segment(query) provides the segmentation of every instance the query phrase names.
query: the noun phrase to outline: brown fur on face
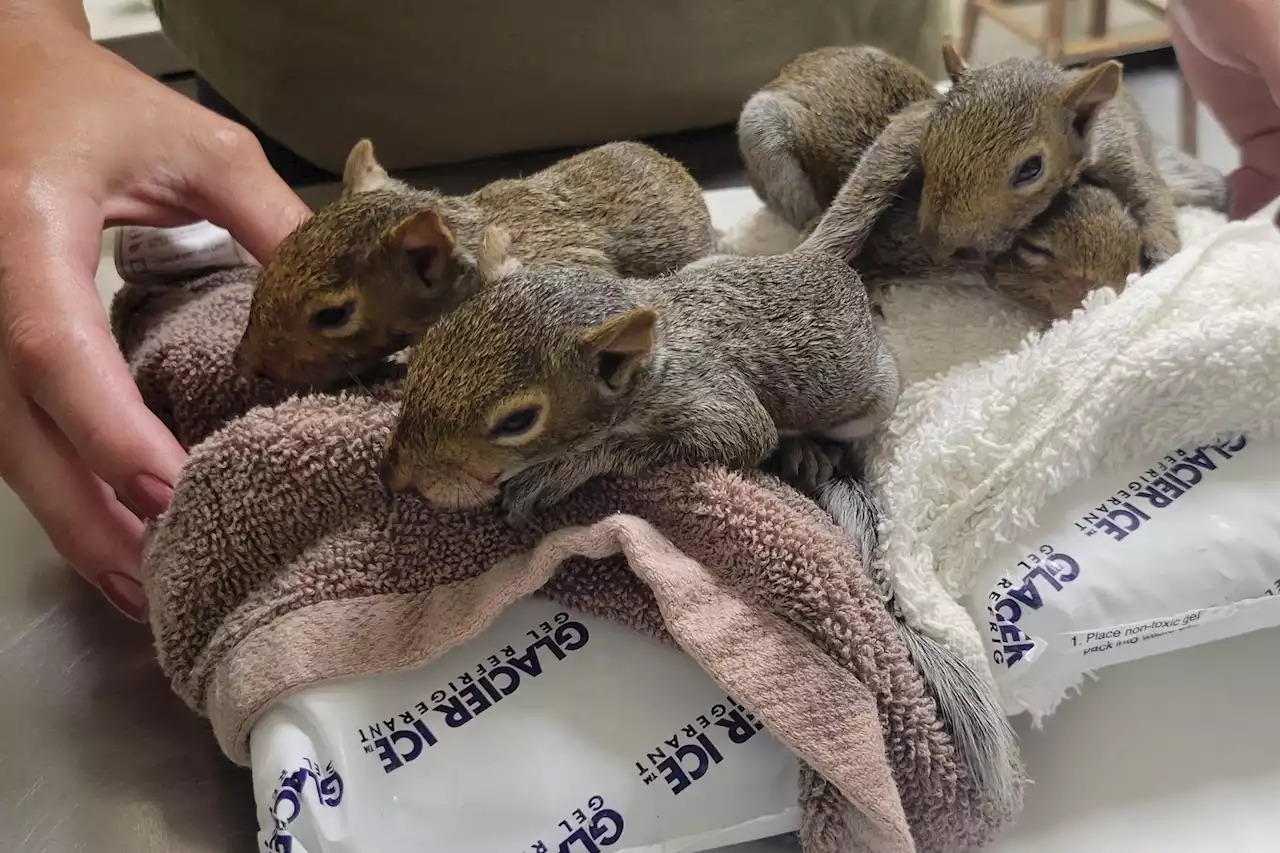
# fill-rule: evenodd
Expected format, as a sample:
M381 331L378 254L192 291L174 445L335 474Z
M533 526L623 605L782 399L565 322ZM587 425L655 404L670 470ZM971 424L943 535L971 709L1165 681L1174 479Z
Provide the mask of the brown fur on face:
M658 276L704 256L714 245L710 217L697 183L680 164L637 142L609 143L570 157L526 178L496 181L467 196L447 196L416 190L392 178L379 166L367 141L354 146L345 168L343 198L324 208L284 241L260 277L236 363L244 374L265 375L288 385L323 386L347 379L415 341L435 321L471 296L486 277L484 243L495 229L504 232L514 254L531 265L588 267L606 275ZM346 310L351 321L338 329L325 327L317 313Z
M1068 317L1092 290L1107 286L1122 293L1129 275L1142 271L1142 242L1140 229L1113 192L1093 185L1079 184L1066 192L1020 236L1014 248L998 262L994 279L996 288L1046 320Z
M966 69L947 61L955 82L936 110L920 146L920 160L923 178L919 220L922 238L927 248L939 259L967 249L985 253L999 252L1011 246L1014 233L1026 227L1066 187L1076 182L1088 153L1090 131L1099 110L1119 92L1121 72L1119 64L1111 61L1075 75L1041 60L1013 59L987 66ZM1034 158L1039 158L1039 175L1015 187L1015 174Z
M586 297L545 286L517 272L488 287L428 330L415 347L405 384L401 417L388 446L381 476L393 492L415 490L430 502L455 508L483 504L497 497L499 481L543 457L564 450L615 419L633 379L652 351L656 316L650 309L631 307L607 279L588 287L597 290ZM506 417L536 408L531 429L515 436L500 430Z
M236 354L237 368L244 374L266 377L286 385L323 385L351 378L409 344L429 325L469 295L478 285L472 258L459 248L437 195L410 191L389 177L376 161L367 140L354 147L345 168L343 197L322 209L283 240L255 286L249 322Z

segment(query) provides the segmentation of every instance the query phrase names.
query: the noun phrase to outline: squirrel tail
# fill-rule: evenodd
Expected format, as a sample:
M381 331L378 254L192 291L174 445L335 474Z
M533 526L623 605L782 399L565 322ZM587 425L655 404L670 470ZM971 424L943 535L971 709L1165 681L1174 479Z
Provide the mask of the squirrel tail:
M904 184L917 168L919 148L935 105L932 101L923 101L906 108L891 119L888 125L865 151L828 209L802 244L801 249L821 251L852 263L858 255L878 220L901 196Z
M784 95L768 90L762 90L751 97L743 107L737 127L739 146L748 177L756 193L786 221L798 231L821 214L822 207L816 196L812 183L792 150L794 132L788 109L791 103Z
M1232 194L1225 175L1220 171L1179 150L1163 140L1158 140L1155 145L1154 160L1156 168L1172 192L1175 206L1191 206L1208 208L1225 214L1231 206Z
M911 659L926 683L952 736L959 758L970 771L980 792L1003 808L1016 812L1020 800L1023 769L1018 755L1016 737L989 683L955 652L909 624L890 600L889 607ZM876 533L880 513L874 495L865 484L853 478L841 477L829 481L820 490L816 501L852 539L864 566L871 567L876 547ZM883 579L877 578L878 585L884 588Z

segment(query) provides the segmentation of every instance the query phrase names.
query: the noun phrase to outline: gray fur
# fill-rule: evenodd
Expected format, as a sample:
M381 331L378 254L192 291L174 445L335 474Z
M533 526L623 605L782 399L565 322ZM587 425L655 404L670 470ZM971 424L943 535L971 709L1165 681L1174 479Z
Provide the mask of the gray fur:
M803 245L807 248L832 254L852 263L887 212L897 207L899 220L905 211L905 226L877 232L892 240L903 239L912 241L905 253L916 255L923 254L917 231L913 226L915 204L905 205L903 200L908 200L906 183L918 167L920 141L927 130L935 105L931 100L914 105L893 118L883 131L867 149L825 213Z
M1179 249L1172 197L1153 165L1151 132L1134 98L1119 85L1119 63L1109 62L1093 68L1068 70L1044 59L1016 58L970 68L958 76L939 104L921 145L922 194L921 225L944 256L959 247L998 253L1010 247L1016 234L1043 212L1058 193L1083 178L1110 188L1126 205L1142 231L1145 250L1154 263L1165 260ZM1010 188L1011 158L1033 152L1044 153L1041 177L1025 189ZM1085 99L1072 108L1066 99L1069 92L1079 92L1087 80L1097 83L1097 91L1119 88L1109 100Z
M635 475L671 462L755 467L775 449L780 431L839 436L853 423L877 423L893 411L899 386L896 362L875 331L865 288L854 270L828 254L799 250L785 255L753 258L726 258L663 279L592 282L573 270L546 270L502 284L544 304L567 287L582 299L582 307L559 300L563 308L540 312L557 324L588 325L599 317L641 306L655 307L659 314L657 346L613 414L613 423L513 476L504 483L504 494L514 515L557 502L592 478L604 474Z
M750 184L764 202L795 228L800 229L822 214L823 208L802 165L791 149L792 131L788 109L796 108L785 94L762 90L748 100L740 116L737 130L740 149Z
M910 626L894 603L882 576L878 582L914 663L928 685L954 740L958 754L973 774L981 790L1003 806L1012 806L1017 800L1024 771L1018 756L1016 736L989 684L960 657L945 646ZM820 486L816 501L851 538L864 566L876 566L877 532L880 514L874 494L866 484L851 478L839 478Z
M825 47L804 54L783 68L778 77L747 101L738 124L739 144L750 182L763 201L797 229L804 230L830 204L861 155L888 123L890 116L916 102L935 95L931 82L910 64L874 47Z
M699 185L681 164L638 142L614 142L584 151L526 177L500 180L462 197L415 189L390 177L374 158L373 146L365 140L354 147L344 172L345 188L340 200L323 207L282 242L257 281L247 326L235 359L243 371L294 386L313 387L345 382L414 342L437 319L471 296L485 272L479 269L483 243L495 229L504 232L514 255L528 265L577 264L618 276L653 276L668 273L710 252L717 238ZM401 240L405 226L432 216L439 221L431 242L437 255L425 268L420 244L415 255ZM349 320L339 334L314 326L315 311L350 302Z
M1218 170L1180 151L1162 140L1156 139L1154 146L1154 160L1157 169L1170 188L1177 206L1191 206L1208 208L1224 214L1228 212L1232 199L1232 194L1225 175Z

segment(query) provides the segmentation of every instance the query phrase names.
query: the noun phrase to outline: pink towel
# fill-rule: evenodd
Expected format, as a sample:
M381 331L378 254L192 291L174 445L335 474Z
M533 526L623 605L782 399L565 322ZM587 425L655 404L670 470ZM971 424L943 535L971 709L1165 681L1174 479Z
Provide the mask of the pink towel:
M713 469L674 468L640 480L597 482L539 520L546 536L509 530L494 510L444 511L411 496L387 497L375 473L400 391L394 376L347 392L290 397L234 377L230 357L246 320L253 270L239 268L172 288L125 287L112 310L116 332L146 399L192 453L170 509L151 531L144 564L159 658L178 695L210 720L222 748L236 761L246 761L248 736L257 717L278 696L329 680L421 666L482 632L509 603L534 592L677 644L802 759L803 844L811 853L949 851L983 845L1014 817L977 791L870 578L857 561L847 538L812 503L771 478Z

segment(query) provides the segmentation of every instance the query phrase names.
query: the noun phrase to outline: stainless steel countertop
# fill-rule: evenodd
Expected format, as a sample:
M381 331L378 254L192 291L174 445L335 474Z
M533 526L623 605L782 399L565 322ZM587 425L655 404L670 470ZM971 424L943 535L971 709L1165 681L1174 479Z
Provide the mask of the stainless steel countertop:
M0 853L247 853L255 848L256 821L250 776L221 755L206 724L171 692L155 658L149 629L125 619L60 560L31 516L7 487L0 488ZM107 250L97 282L104 299L119 285Z

